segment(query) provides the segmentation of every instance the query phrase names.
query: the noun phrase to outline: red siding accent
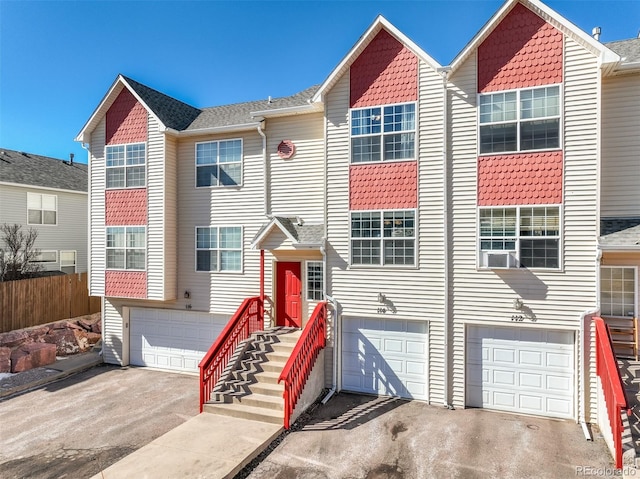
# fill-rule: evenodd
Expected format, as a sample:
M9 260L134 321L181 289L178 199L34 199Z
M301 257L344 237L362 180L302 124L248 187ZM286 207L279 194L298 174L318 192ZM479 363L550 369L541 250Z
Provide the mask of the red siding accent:
M400 162L380 163L350 166L350 188L349 193L351 210L417 208L417 161L408 162Z
M147 272L141 271L105 271L105 296L119 298L138 298L147 299Z
M139 189L109 190L105 191L105 224L108 226L147 225L147 188L141 188Z
M146 109L140 104L129 90L125 88L118 96L107 112L106 117L106 136L105 140L107 145L141 142L147 141L147 127L148 115Z
M563 155L562 151L547 152L483 157L478 158L478 206L484 206L542 204L561 204L563 197Z
M418 58L401 43L385 30L381 30L350 67L350 107L354 108L401 102L417 101L418 95Z
M537 86L562 82L563 73L563 34L534 13L521 4L517 4L480 46L478 50L478 92L486 92Z

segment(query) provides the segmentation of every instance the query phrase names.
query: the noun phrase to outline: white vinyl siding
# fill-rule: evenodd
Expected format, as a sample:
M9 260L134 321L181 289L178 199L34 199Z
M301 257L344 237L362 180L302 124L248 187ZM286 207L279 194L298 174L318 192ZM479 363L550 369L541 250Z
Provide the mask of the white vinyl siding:
M106 181L104 152L105 136L105 118L103 118L91 134L89 170L91 188L89 210L91 257L89 284L90 295L97 296L104 296L105 288L106 247L105 212L105 193Z
M164 283L164 300L172 300L176 299L177 289L177 217L178 213L177 208L177 141L171 137L165 135L165 155L164 180L164 239L163 243L164 253L164 272L162 276Z
M168 160L165 156L165 147L164 134L159 131L159 125L157 121L152 115L148 115L147 170L147 194L148 202L147 225L147 298L154 300L162 300L175 298L175 293L165 296L165 261L174 261L165 251L166 246L165 238L173 233L166 226L165 217L167 213L166 206L172 201L169 197L169 191L165 189L166 181L171 179L167 176L167 164Z
M434 332L429 338L429 400L440 404L443 397L443 332L444 277L443 256L443 156L442 131L443 87L441 77L422 61L419 66L419 100L416 104L416 118L418 133L415 144L418 167L418 206L416 210L416 262L414 267L390 268L375 268L347 267L350 250L349 176L350 158L349 100L350 72L345 73L328 93L325 101L327 146L327 188L328 240L333 250L328 256L327 278L328 292L340 302L344 315L401 321L410 320L424 320L428 310L429 330ZM331 371L331 353L329 349L326 356L328 379ZM378 293L383 293L390 303L384 304L377 302ZM379 307L387 312L378 312Z
M601 217L640 217L640 94L640 74L632 74L603 79L602 91L602 149L601 172Z
M268 213L278 216L299 216L307 223L313 222L320 223L324 222L324 156L323 117L321 112L284 118L268 119L266 125L268 161L267 175L269 192ZM292 141L296 148L296 154L291 159L282 159L277 153L277 146L284 138Z
M103 341L103 355L105 363L123 365L128 365L129 360L128 341L128 330L125 326L123 315L123 307L121 303L111 298L104 298L103 305L103 329L102 333Z
M171 306L181 310L188 306L192 310L230 316L235 312L245 298L258 295L260 279L259 265L260 261L260 251L250 249L250 243L263 223L269 220L264 216L262 139L256 130L242 134L243 152L243 188L194 188L195 143L228 139L223 135L196 137L192 139L182 139L178 144L178 197L177 234L178 241L177 260L178 277L177 288L177 302ZM217 274L205 275L195 270L196 244L196 227L206 225L240 225L243 230L242 248L244 252L242 272L233 274ZM272 258L270 254L265 253L266 281L265 291L269 294L271 286L270 273ZM184 298L184 291L190 291L190 298ZM231 138L239 138L236 133Z
M27 210L28 196L32 194L38 195L51 195L52 191L29 186L0 185L0 224L20 224L25 232L31 228L38 232L35 247L43 251L77 249L77 272L87 272L87 210L88 196L85 192L59 191L54 192L58 209L57 218L57 226L47 225L27 225ZM59 270L59 263L47 263L45 270Z

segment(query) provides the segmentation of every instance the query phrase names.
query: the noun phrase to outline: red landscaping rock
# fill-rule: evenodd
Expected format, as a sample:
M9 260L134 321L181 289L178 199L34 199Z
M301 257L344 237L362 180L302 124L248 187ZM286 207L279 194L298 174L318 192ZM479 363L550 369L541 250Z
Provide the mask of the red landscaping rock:
M28 343L14 350L11 354L11 372L16 373L43 366L54 363L56 359L56 348L54 344L40 343Z
M101 334L101 322L99 321L92 325L91 330L94 333Z
M7 347L11 348L19 345L25 342L30 341L30 336L26 331L22 330L18 330L0 334L0 347Z
M0 373L9 373L11 370L11 352L12 352L11 348L5 347L0 347Z
M50 331L48 335L45 338L46 343L55 344L58 356L66 356L72 354L78 353L80 350L73 330L63 329L55 329Z
M88 340L90 345L96 344L101 338L101 334L98 333L88 332L87 335Z

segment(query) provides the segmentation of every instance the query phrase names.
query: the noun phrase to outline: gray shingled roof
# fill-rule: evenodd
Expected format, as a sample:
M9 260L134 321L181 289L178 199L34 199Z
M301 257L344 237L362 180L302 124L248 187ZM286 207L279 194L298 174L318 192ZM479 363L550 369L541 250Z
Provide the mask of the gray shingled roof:
M149 108L153 111L164 125L168 127L179 131L187 128L203 111L155 90L123 75L123 77L126 81L135 91Z
M0 182L13 183L44 187L86 192L88 183L88 169L86 164L73 163L49 157L0 148Z
M189 126L186 130L194 130L213 127L247 124L248 123L256 122L256 119L251 117L250 112L269 110L306 105L320 85L316 85L291 96L271 99L271 102L267 99L226 105L204 108L199 116Z
M306 105L320 85L316 85L294 95L268 100L268 99L218 106L200 109L191 106L144 85L128 77L121 75L165 126L180 131L189 131L215 127L238 125L256 122L256 119L251 117L250 112L269 110Z
M294 238L297 244L304 245L319 245L323 242L325 228L323 224L298 224L297 218L284 217L280 216L275 216L272 220L262 225L260 229L254 238L253 242L255 242L276 220Z
M601 232L599 243L604 246L635 246L640 244L640 218L607 218L601 220L600 224Z
M607 47L622 57L624 63L631 63L640 62L640 38L639 38L610 42L603 44Z

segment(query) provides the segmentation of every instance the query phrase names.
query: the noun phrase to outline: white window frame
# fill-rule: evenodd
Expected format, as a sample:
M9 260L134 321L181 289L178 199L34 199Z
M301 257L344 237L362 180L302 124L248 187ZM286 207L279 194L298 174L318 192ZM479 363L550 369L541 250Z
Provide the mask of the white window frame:
M243 182L243 176L244 170L243 166L244 160L244 145L243 138L227 138L229 139L213 140L196 142L194 146L194 166L195 170L194 183L195 188L238 188L242 186ZM216 166L219 173L221 164L226 165L233 165L238 164L240 167L240 178L238 184L228 185L220 184L220 175L217 176L218 184L214 185L206 185L198 186L198 168ZM227 142L234 142L239 140L240 144L240 160L238 161L221 163L219 161L220 153L220 144ZM217 146L218 156L215 163L205 164L198 165L198 146L205 144L215 144L219 145Z
M636 266L626 265L602 265L601 268L600 282L599 291L600 289L599 306L601 311L601 315L605 317L620 318L630 318L637 317L638 307L638 269ZM633 303L633 311L627 311L627 314L620 316L622 315L607 314L612 309L605 310L603 307L602 297L604 292L614 293L612 292L616 291L612 288L607 291L603 288L604 281L602 272L605 270L609 271L615 269L622 269L633 270L633 278L634 286L633 290L634 294ZM622 305L624 306L628 303L623 299ZM615 304L613 300L608 304ZM624 289L622 292L624 295Z
M401 102L399 103L384 104L364 107L352 108L349 109L348 118L349 137L350 141L349 148L349 165L373 164L395 162L416 161L418 144L417 126L419 120L417 102ZM390 107L404 106L405 105L414 105L414 128L407 130L384 132L384 109ZM413 158L385 159L385 153L384 140L386 135L387 136L407 133L413 133ZM353 135L353 112L366 110L375 108L380 108L380 127L381 131L378 133L370 133ZM357 138L365 138L380 137L380 160L363 161L353 162L353 140Z
M557 151L563 149L563 85L560 83L525 88L477 93L477 152L478 156L493 156L509 154L515 154L546 151ZM558 115L522 119L521 94L525 91L533 91L553 87L558 87ZM521 149L521 125L524 123L558 119L558 146L550 148L530 149ZM513 120L509 120L481 123L481 98L499 94L507 94L516 92L516 118ZM481 127L485 126L502 125L507 125L510 124L516 124L516 149L503 151L491 152L482 152L481 135Z
M59 260L59 265L61 272L63 267L68 267L73 266L74 272L73 270L73 274L77 272L77 250L62 250L60 251ZM73 253L73 263L71 264L63 264L63 260L62 257L64 253Z
M477 212L477 229L476 233L477 243L477 269L500 269L507 268L536 270L553 271L561 271L563 268L563 210L562 205L558 204L539 205L506 205L478 207ZM536 236L532 236L522 235L521 211L526 208L558 208L558 232L557 236L544 235ZM541 240L546 239L553 240L557 240L558 246L558 267L523 266L521 263L521 241L533 240ZM515 220L515 236L508 235L491 237L489 236L481 236L481 228L480 223L481 215L481 211L492 210L499 210L502 209L515 209L516 213ZM496 254L508 254L512 256L511 260L503 266L490 266L483 263L483 253ZM515 249L482 249L482 241L498 241L513 238L515 245Z
M147 243L148 239L147 232L147 225L127 225L113 226L109 226L105 228L105 270L112 271L147 271L148 261L148 250ZM127 268L127 251L139 251L144 251L144 268ZM145 246L127 246L127 229L142 228L144 236L143 242ZM124 267L121 268L108 266L108 254L109 250L124 250ZM108 246L108 237L110 229L117 229L123 229L124 239L124 246Z
M322 301L324 298L324 262L320 260L309 260L305 262L305 284L306 292L305 296L307 301ZM320 282L320 288L312 288L310 283L312 280L310 273L310 266L319 266L320 270L319 271L320 278L313 278L314 283L318 281ZM319 292L319 298L314 295Z
M365 210L354 210L349 212L349 268L374 268L397 269L409 269L416 268L418 260L418 243L417 239L418 221L418 213L416 208L407 208L403 209L387 209ZM413 229L413 236L397 236L384 237L384 213L396 213L398 212L412 212L414 224ZM395 240L413 240L413 252L414 262L410 264L385 264L384 250L385 242ZM354 237L352 228L353 214L376 213L380 214L380 237ZM361 263L353 263L353 241L360 240L380 240L380 262L375 264Z
M195 249L194 260L194 269L196 273L221 274L243 274L244 258L244 230L243 226L237 225L206 225L196 226L194 229L194 245ZM240 248L220 248L220 228L240 228ZM215 228L217 231L217 235L216 248L198 248L198 230L203 228ZM217 258L217 269L213 270L198 270L198 251L209 251L216 252ZM222 270L221 267L222 263L221 258L221 253L225 251L240 251L240 268L236 270Z
M125 143L121 144L105 145L104 155L105 161L105 187L107 190L126 189L132 189L145 188L147 185L147 162L148 148L146 142L134 142L132 143ZM108 166L107 163L108 150L112 148L117 148L122 146L124 149L124 164ZM140 146L144 146L144 162L142 163L128 164L129 159L127 153L127 147ZM129 186L127 184L128 170L141 167L144 169L144 184ZM108 179L109 171L119 170L119 169L123 170L124 180L124 184L121 186L108 186Z
M56 250L39 250L37 255L36 258L41 258L43 254L47 253L48 254L54 253L53 254L55 258L54 260L49 260L35 259L30 262L30 263L37 264L45 265L45 264L49 265L50 264L58 264L59 260L58 255L58 251Z
M27 225L50 226L58 226L58 199L57 195L44 194L44 193L27 192ZM55 205L55 210L47 209L42 206L44 197L53 198ZM55 214L56 223L44 223L44 215L45 211L51 212L52 210ZM41 215L41 221L37 223L35 222L31 222L29 218L29 211L39 211ZM40 208L30 208L30 203L33 203L33 200L36 196L39 197Z

